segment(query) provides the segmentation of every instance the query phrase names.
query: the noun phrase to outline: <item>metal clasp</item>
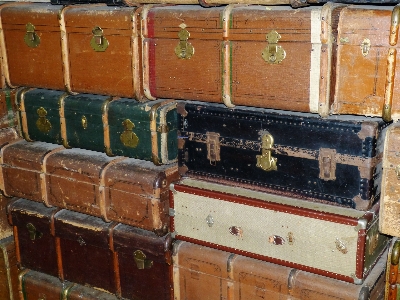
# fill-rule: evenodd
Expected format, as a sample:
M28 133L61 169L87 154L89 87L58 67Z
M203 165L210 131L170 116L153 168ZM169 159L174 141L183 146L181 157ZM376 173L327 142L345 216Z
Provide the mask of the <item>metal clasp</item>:
M334 149L324 148L320 148L319 153L319 167L320 171L319 178L320 178L326 181L331 180L336 180L336 175L335 177L336 169L336 160L335 162L336 150Z
M91 47L97 52L104 52L107 48L109 46L109 42L108 41L103 35L103 30L99 27L97 26L92 29L93 36L90 42Z
M397 175L397 179L400 180L400 165L397 165L395 169L396 175Z
M278 46L278 42L281 37L279 33L274 30L273 30L266 35L266 40L268 41L268 45L264 50L262 53L262 56L265 61L271 64L277 64L281 63L286 56L286 53L284 49L279 45Z
M87 129L88 124L86 116L83 115L81 119L81 122L83 129Z
M30 23L27 23L26 26L26 33L24 37L24 40L28 47L37 47L40 43L40 37L36 34L34 25Z
M133 131L135 127L134 123L128 119L126 119L126 120L122 122L123 128L124 126L124 131L121 133L120 138L121 141L124 146L132 148L136 148L139 142L139 138L138 137Z
M138 269L150 269L153 265L153 261L146 259L146 255L140 250L137 250L133 252L135 262Z
M272 149L274 142L274 140L271 134L264 134L261 139L262 144L261 147L261 155L257 155L256 158L257 158L257 162L256 166L264 170L265 171L270 171L277 170L277 158L272 157Z
M207 132L206 134L207 138L206 142L207 144L207 159L209 159L211 165L216 165L216 161L220 161L220 143L219 139L220 135L219 133L211 132Z
M41 238L43 234L40 232L36 230L35 226L31 223L27 223L27 225L26 226L29 233L30 239L32 240L39 239Z
M194 47L188 41L189 36L190 38L190 33L185 29L187 25L183 23L179 25L181 29L178 34L179 40L180 40L179 44L175 47L175 53L179 59L190 59L194 54Z
M362 42L360 46L362 53L362 54L364 57L368 55L371 45L371 43L369 39L367 38L365 38Z
M46 118L47 112L43 107L41 107L37 109L37 114L39 115L39 119L36 121L36 125L38 129L42 132L47 133L51 130L52 126L49 120Z

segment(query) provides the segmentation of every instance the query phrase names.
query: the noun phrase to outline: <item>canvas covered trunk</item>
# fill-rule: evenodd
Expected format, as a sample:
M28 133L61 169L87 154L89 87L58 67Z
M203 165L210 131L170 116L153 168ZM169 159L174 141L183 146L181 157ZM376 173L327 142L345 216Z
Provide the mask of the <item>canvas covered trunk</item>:
M16 253L14 240L15 239L11 236L0 240L0 298L6 300L15 300L19 299L18 294L18 271Z
M192 102L186 101L178 104L179 130L179 161L180 173L187 176L204 178L211 181L226 181L256 189L262 189L274 193L295 195L302 198L333 203L362 210L368 209L379 198L380 190L381 163L386 124L381 118L372 118L357 116L333 116L323 119L314 114L301 113L243 107L228 109L220 104Z
M62 144L67 148L75 147L105 153L110 156L118 155L151 161L156 165L173 163L177 161L177 122L176 101L161 99L142 103L132 99L124 98L116 99L110 96L87 94L69 95L61 91L41 89L23 89L18 93L17 97L20 108L20 121L24 138L29 141L40 141L58 144Z
M327 300L336 299L340 300L367 299L383 299L384 295L385 264L386 256L382 256L362 285L355 285L351 283L345 282L283 266L262 261L203 246L177 240L174 244L173 256L174 278L174 295L176 300L215 299L241 300L250 299L268 299Z
M58 265L60 279L94 287L100 288L113 293L117 292L118 288L118 279L116 269L115 254L110 243L112 236L113 229L117 224L112 222L108 223L99 218L80 213L63 209L54 215L54 233L56 238Z
M69 79L70 89L74 92L89 93L134 98L143 101L143 93L141 85L141 77L142 73L140 61L141 57L141 42L137 19L138 9L134 7L109 7L104 4L90 5L70 6L63 10L63 24L68 45L68 55L65 64L69 65Z
M171 217L171 230L176 238L275 263L333 278L358 284L363 282L388 245L389 237L378 232L378 221L379 203L367 212L325 204L310 202L295 198L284 197L246 189L186 178L170 187Z
M400 216L399 194L400 190L400 159L399 155L400 135L400 124L395 123L388 128L384 146L383 161L382 184L382 188L380 202L381 202L380 221L380 231L393 236L400 237L400 228L399 224Z
M135 227L122 224L118 224L113 231L113 242L114 250L117 254L120 283L120 296L129 299L151 299L168 300L173 298L171 254L171 247L172 239L169 233L163 236L158 236L152 232Z
M60 29L59 16L63 6L59 5L52 5L49 3L17 3L4 6L1 11L1 26L2 28L0 37L6 82L10 87L20 86L39 87L52 89L65 90L65 83L64 74L68 74L68 65L63 65L63 56L65 53L65 48Z
M49 208L40 203L20 198L10 203L8 207L8 215L10 223L13 225L16 251L16 256L19 266L48 274L54 276L58 276L58 271L56 249L56 244L54 234L54 226L53 222L54 216L58 209L54 207Z

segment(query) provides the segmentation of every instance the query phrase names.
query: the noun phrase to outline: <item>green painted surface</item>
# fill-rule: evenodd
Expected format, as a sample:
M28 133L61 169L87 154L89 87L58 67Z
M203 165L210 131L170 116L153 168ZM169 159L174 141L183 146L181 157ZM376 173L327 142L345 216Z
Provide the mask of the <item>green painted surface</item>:
M25 107L28 129L28 137L32 140L40 141L58 144L62 144L59 111L59 99L65 92L61 91L40 89L35 89L25 93ZM45 131L39 129L38 124L41 121L47 124L46 126L47 130ZM38 113L38 109L43 107L46 112L45 116L40 117ZM18 102L20 102L20 98L18 94Z
M168 160L173 160L177 159L178 152L177 139L178 141L177 130L177 122L178 118L176 109L173 109L168 112L166 117L167 123L169 130L167 134L167 139L168 141L166 146L168 153ZM159 143L160 145L161 136L162 135L158 135ZM159 157L161 157L161 154L159 154ZM158 120L159 123L159 117L157 120Z
M141 103L131 99L123 98L112 102L110 102L108 110L108 119L111 151L113 155L118 155L151 161L152 159L151 141L150 122L150 114L151 102ZM124 145L121 140L121 135L126 131L130 131L125 129L123 123L127 118L134 124L134 128L132 130L132 136L136 136L138 140L136 147L129 147ZM160 101L151 101L154 103Z
M64 115L65 119L68 145L71 147L81 148L100 152L104 152L104 133L102 116L103 110L101 110L110 97L108 96L85 94L69 96L64 100ZM86 119L86 129L83 124L83 119Z

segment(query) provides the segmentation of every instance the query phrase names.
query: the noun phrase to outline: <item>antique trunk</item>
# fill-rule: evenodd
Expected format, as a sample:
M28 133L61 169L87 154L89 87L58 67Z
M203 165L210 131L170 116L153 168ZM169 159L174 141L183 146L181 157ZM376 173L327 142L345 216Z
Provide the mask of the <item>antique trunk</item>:
M158 235L163 235L168 232L169 226L169 218L168 213L169 185L179 179L177 164L158 166L146 161L131 158L119 161L107 167L103 173L101 179L100 195L103 217L106 221L111 220L138 227L146 230L153 231Z
M74 283L66 282L62 282L56 277L43 273L27 269L21 271L18 277L19 281L19 289L20 299L25 300L35 300L40 299L53 300L64 300L68 299L65 294L68 289L72 287Z
M67 95L65 92L55 90L51 90L30 88L22 88L18 90L16 100L18 104L19 115L19 119L22 135L27 141L39 141L57 144L62 144L61 128L60 123L60 111L59 107L61 98Z
M400 226L399 222L400 218L400 205L399 201L400 185L400 157L399 153L400 137L400 124L395 123L389 127L387 132L384 145L382 181L382 188L380 202L381 202L380 221L379 228L381 232L394 236L400 237Z
M225 61L228 65L224 69L231 74L225 77L223 95L225 104L229 107L236 105L241 105L317 113L324 116L328 115L331 84L331 65L333 61L333 46L335 40L337 17L343 6L329 3L323 6L294 9L288 6L264 7L266 6L242 6L234 5L224 11L225 37L229 42L225 49Z
M10 236L13 234L13 230L12 226L8 223L7 212L7 205L11 202L15 200L17 198L9 198L2 195L0 195L0 239L2 239Z
M122 158L111 158L102 153L86 150L74 148L75 149L65 149L48 156L43 167L45 171L43 175L45 185L43 190L46 194L45 199L48 204L100 217L102 213L99 190L101 174L112 164Z
M4 88L0 90L0 128L3 128L14 127L18 125L17 114L17 107L15 99L16 95L16 89L12 89Z
M13 226L17 260L20 267L27 268L37 271L46 273L53 276L58 276L58 271L56 251L56 244L54 236L54 216L58 209L56 208L49 208L40 203L20 198L16 201L10 203L8 210L9 221Z
M100 289L92 288L88 286L78 285L80 284L75 284L69 288L65 290L64 289L65 300L83 300L81 299L88 300L123 300L122 298L118 298L116 295L112 294Z
M68 43L68 56L65 64L69 65L70 89L74 92L100 94L134 98L142 101L143 95L141 84L141 78L142 72L140 63L141 59L141 49L140 30L138 32L137 9L132 7L109 7L104 4L94 5L69 6L63 10L63 18L65 25L65 32Z
M125 298L130 299L147 299L168 300L173 298L171 255L171 247L172 239L169 233L161 238L152 232L123 224L118 224L113 231L113 246L118 258L118 264L121 290L120 295Z
M142 13L143 57L143 64L144 76L143 81L145 96L150 99L159 98L187 99L222 102L223 51L223 34L222 17L223 7L207 8L191 5L178 5L176 6L147 6Z
M233 299L237 300L254 299L267 299L330 300L334 299L347 300L359 299L363 300L370 299L378 300L383 299L384 293L385 265L386 259L385 254L381 257L362 285L356 285L303 271L243 256L182 241L175 241L173 252L174 284L175 300L192 299Z
M392 242L389 248L387 260L386 281L385 288L386 292L386 296L385 300L395 300L399 299L400 295L400 277L399 270L400 248L400 241L396 236L392 241Z
M400 104L397 100L400 95L400 78L395 75L397 68L396 63L400 58L397 52L398 28L398 20L400 16L400 7L386 6L373 7L369 6L348 6L341 11L338 25L337 48L336 83L331 113L340 114L359 114L373 116L381 116L387 121L400 119Z
M1 24L2 28L0 37L5 74L6 80L9 86L23 86L38 87L61 90L65 90L64 72L68 74L67 65L63 65L63 56L65 53L64 41L61 35L59 17L63 6L59 5L52 5L49 3L15 3L17 4L4 6L1 11Z
M37 142L31 143L23 140L5 145L1 148L0 169L1 176L0 177L0 186L4 195L9 196L21 197L40 202L47 203L45 196L45 190L43 190L44 173L43 166L48 156L52 153L64 149L60 146L42 142Z
M247 185L254 189L262 189L275 193L289 194L304 198L329 202L362 210L368 209L380 196L381 155L384 135L387 124L380 118L372 118L357 116L331 116L322 120L318 115L274 110L240 107L229 109L220 104L192 102L178 103L179 133L178 147L180 172L189 176L201 177L211 181L226 180L243 186Z
M14 238L11 236L0 240L0 250L1 248L0 257L0 298L6 300L15 300L19 299L18 294L18 271L16 255L15 250Z
M177 122L176 101L170 100L160 100L150 101L142 104L134 100L125 98L113 101L108 105L107 118L107 124L105 124L105 141L106 153L109 155L118 155L151 161L156 165L173 163L177 161L178 148L177 145Z
M246 189L187 178L178 183L171 185L170 199L171 203L171 230L177 239L185 240L276 263L345 281L361 284L387 246L389 237L378 232L378 218L379 204L374 205L369 211L365 212L347 208L286 197Z
M114 293L117 292L118 274L115 270L116 265L115 254L112 250L110 243L112 239L112 233L116 223L106 223L102 219L84 214L63 209L54 215L54 228L57 245L58 266L60 279L103 289Z

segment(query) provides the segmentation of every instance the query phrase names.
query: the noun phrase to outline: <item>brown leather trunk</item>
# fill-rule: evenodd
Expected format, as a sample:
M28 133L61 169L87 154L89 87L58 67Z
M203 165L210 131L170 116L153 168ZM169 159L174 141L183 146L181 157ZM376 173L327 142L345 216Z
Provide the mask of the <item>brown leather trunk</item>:
M376 7L366 6L348 6L341 11L338 26L338 36L336 78L336 83L332 113L339 114L358 114L372 116L381 116L387 121L400 118L400 104L397 100L400 95L400 78L394 75L396 71L396 62L400 58L397 50L398 27L392 27L393 21L398 18L399 8L383 6Z
M137 9L132 7L117 8L108 6L102 4L98 5L88 4L90 5L69 6L63 10L63 27L65 24L66 37L68 41L68 54L66 64L69 64L70 89L74 92L101 94L133 98L142 100L143 94L141 87L141 78L142 72L140 62L141 41L137 21Z
M14 238L11 236L0 240L0 250L1 248L0 257L0 299L9 300L15 300L19 299L18 294L18 271L16 255L15 250Z
M48 155L54 151L58 151L64 148L60 146L42 142L30 143L23 140L3 146L1 149L1 165L0 165L2 177L1 189L5 195L10 196L21 197L40 202L45 201L44 192L42 188L43 172L43 163Z
M63 6L59 5L52 5L49 3L17 3L13 5L8 5L3 8L1 14L2 34L1 38L3 51L3 60L6 80L9 86L24 86L39 87L53 89L64 90L65 86L64 77L64 69L62 58L64 51L63 42L60 31L59 16Z
M362 285L358 285L341 281L295 269L250 258L198 245L180 241L175 241L173 255L175 299L222 299L242 300L249 299L286 299L309 300L329 300L338 299L342 300L359 299L382 299L384 289L385 269L387 250Z
M106 223L102 219L84 214L70 211L64 209L55 214L54 219L54 224L57 247L58 267L61 279L81 284L85 284L105 290L114 293L118 291L118 272L116 271L115 254L110 247L110 242L113 228L117 223Z
M213 102L221 102L222 90L221 73L223 69L222 51L223 43L223 32L221 16L223 8L202 8L201 6L185 5L177 6L147 6L142 13L143 54L144 88L145 95L150 99L159 98L167 98L201 100Z
M18 124L17 112L16 97L16 89L12 89L4 88L0 91L0 128L16 127ZM0 79L5 77L4 76L0 76Z
M46 273L53 276L58 276L58 271L55 240L54 235L53 216L59 209L45 207L43 204L21 198L11 203L8 207L8 215L10 223L13 225L17 261L21 267L31 269L37 271Z
M118 259L120 283L121 293L122 297L129 299L148 299L167 300L173 298L171 255L171 247L172 239L170 234L160 237L152 232L123 224L119 224L114 228L113 235L113 243Z
M31 270L27 269L22 271L19 275L19 289L20 299L27 300L38 300L36 299L55 300L66 299L64 291L67 290L73 286L73 284L68 282L61 282L57 277L51 276L47 274L38 272Z
M154 231L159 235L163 235L168 232L169 224L169 215L168 211L169 207L169 194L168 190L171 183L179 179L177 164L156 166L150 162L131 158L122 160L108 167L103 174L102 179L101 195L104 200L104 215L106 220L111 220L138 227L147 230Z
M99 189L100 183L100 177L105 168L110 164L114 163L120 158L115 158L109 157L105 154L92 151L74 148L76 149L64 149L54 153L48 157L43 168L45 169L45 191L48 204L100 217L101 215L101 209ZM35 184L40 184L37 180Z
M7 207L9 203L16 200L16 198L9 198L2 195L0 195L0 239L2 239L11 236L13 233L13 227L9 224L7 216Z

